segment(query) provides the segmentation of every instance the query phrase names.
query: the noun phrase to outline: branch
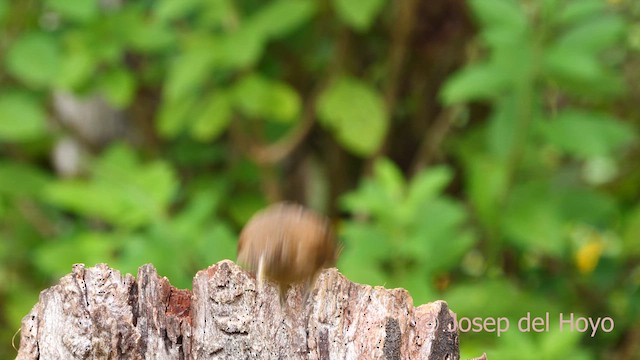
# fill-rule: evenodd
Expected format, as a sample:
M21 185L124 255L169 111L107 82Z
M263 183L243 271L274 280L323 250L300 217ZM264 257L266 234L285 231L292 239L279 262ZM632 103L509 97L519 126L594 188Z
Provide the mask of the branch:
M130 274L125 275L103 264L88 268L81 264L75 265L72 272L61 279L58 284L42 292L39 301L22 321L21 338L18 360L35 359L297 359L459 359L458 334L452 327L456 317L442 300L415 307L407 291L403 289L387 289L358 284L349 281L335 269L324 270L307 302L303 304L300 289L296 287L290 289L285 307L280 305L277 289L270 284L257 285L254 277L227 259L197 273L193 282L193 291L176 289L149 264L139 268L137 280Z

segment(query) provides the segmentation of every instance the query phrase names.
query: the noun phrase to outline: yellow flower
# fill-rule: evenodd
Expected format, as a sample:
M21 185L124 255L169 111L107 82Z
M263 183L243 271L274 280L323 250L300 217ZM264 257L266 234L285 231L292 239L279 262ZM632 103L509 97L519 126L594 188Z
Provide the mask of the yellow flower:
M575 259L576 265L578 269L581 273L586 274L590 273L594 270L598 263L604 249L604 245L602 240L591 240L583 245L579 248L575 255Z

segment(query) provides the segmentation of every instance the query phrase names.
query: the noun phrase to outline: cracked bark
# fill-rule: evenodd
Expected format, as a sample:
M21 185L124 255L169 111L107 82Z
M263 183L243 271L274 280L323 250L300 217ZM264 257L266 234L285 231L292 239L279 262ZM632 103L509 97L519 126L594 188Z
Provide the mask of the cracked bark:
M39 301L22 321L20 348L17 359L307 359L459 359L458 335L453 327L455 315L442 300L416 307L405 289L387 289L352 283L335 269L325 270L320 276L308 301L303 305L300 289L295 287L289 291L286 307L280 305L277 289L270 284L257 285L254 277L227 259L197 273L193 281L193 291L176 289L148 263L139 269L137 279L101 264L88 268L79 264L56 285L42 292Z

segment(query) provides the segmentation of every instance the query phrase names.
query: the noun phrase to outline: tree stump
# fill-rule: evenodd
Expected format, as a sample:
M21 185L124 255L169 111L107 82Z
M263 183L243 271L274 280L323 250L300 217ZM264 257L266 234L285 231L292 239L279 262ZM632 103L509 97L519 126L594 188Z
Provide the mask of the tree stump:
M58 284L41 292L39 301L22 322L20 347L17 359L358 359L459 359L458 333L455 328L455 315L442 300L415 307L407 290L368 286L351 282L335 269L327 269L320 275L313 291L304 304L300 288L290 288L285 305L280 303L277 288L271 284L257 284L253 275L243 270L231 261L225 260L197 273L193 281L193 291L176 289L148 263L139 269L137 279L101 264L88 268L81 264L74 265L72 272L61 279Z

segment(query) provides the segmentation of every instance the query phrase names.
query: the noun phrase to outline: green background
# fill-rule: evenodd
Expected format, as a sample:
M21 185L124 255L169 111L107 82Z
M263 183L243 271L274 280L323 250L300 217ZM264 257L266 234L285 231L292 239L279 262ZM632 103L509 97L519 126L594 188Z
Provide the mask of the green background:
M472 332L460 334L463 359L487 353L491 359L639 359L640 347L640 2L633 0L439 0L435 1L337 0L152 0L129 1L107 0L0 0L0 340L0 358L16 357L10 340L41 291L71 270L72 264L105 262L123 272L136 273L138 266L150 262L177 287L189 288L195 272L225 258L235 259L236 235L251 215L271 202L285 199L303 203L331 216L344 247L337 267L353 281L409 289L416 304L444 298L459 317L508 317L512 327L507 333ZM614 319L615 327L611 332L560 332L555 321L559 314ZM515 330L516 321L530 312L532 316L551 315L550 331L525 333Z

